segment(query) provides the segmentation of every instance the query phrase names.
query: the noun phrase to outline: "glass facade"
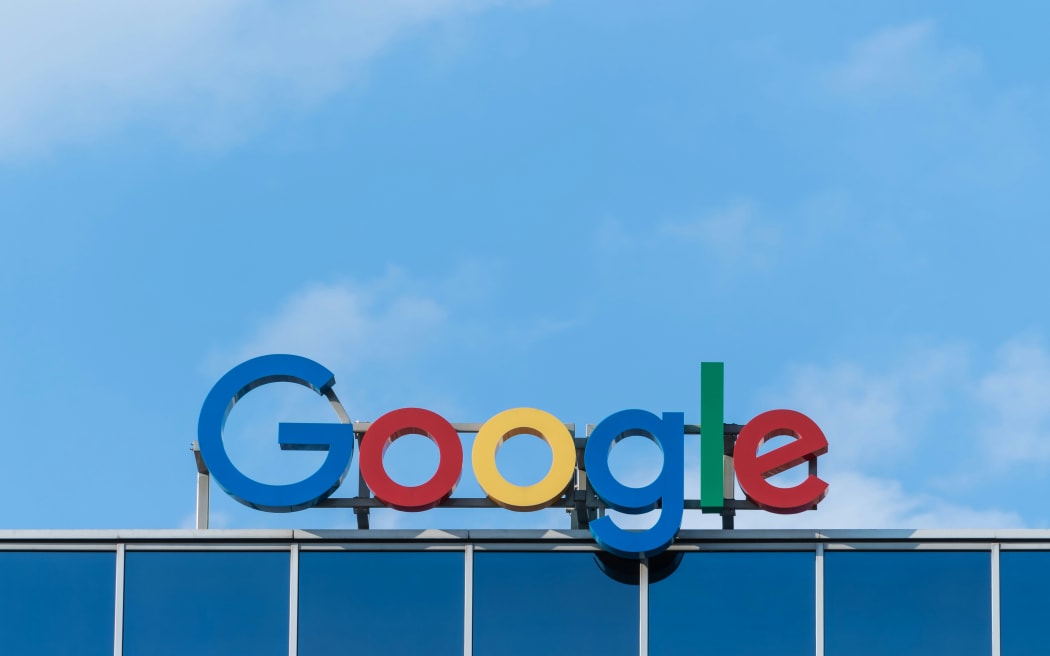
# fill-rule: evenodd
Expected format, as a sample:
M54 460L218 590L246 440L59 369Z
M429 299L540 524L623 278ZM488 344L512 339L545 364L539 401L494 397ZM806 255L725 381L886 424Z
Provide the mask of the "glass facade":
M649 637L650 653L656 656L681 654L691 646L706 653L745 656L765 656L769 654L813 654L815 649L815 558L813 552L702 552L684 554L678 569L650 587Z
M289 625L289 552L243 552L207 551L151 552L127 552L125 566L123 637L125 656L162 656L248 654L267 656L287 653Z
M342 535L286 540L190 534L137 541L63 538L27 544L0 534L0 647L3 655L163 655L170 654L319 656L418 653L430 655L610 655L706 653L746 656L774 653L825 656L923 655L930 654L1020 656L1050 653L1050 635L1040 622L1050 611L1050 530L1012 541L953 535L910 539L862 531L834 540L803 532L721 532L680 539L674 549L644 565L611 557L580 534L502 532L491 539L404 537L387 544L355 540L356 531Z
M301 553L298 589L298 652L300 656L373 655L420 653L421 637L425 636L425 653L429 656L463 655L464 571L464 552L371 552L330 551Z
M1050 615L1050 600L1047 595L1050 590L1050 551L1006 551L1000 555L1000 583L1002 634L1002 653L1011 656L1041 656L1050 653L1050 632L1042 622Z
M14 655L54 656L72 654L88 656L112 654L114 640L115 566L116 560L113 552L35 552L0 552L0 653Z
M478 552L474 558L473 629L474 653L479 655L530 656L535 654L628 656L639 652L639 585L621 582L606 575L593 553L563 553L550 551L535 553L507 552Z
M877 552L840 551L825 554L825 637L828 656L851 656L951 654L955 656L989 655L992 649L991 578L991 559L988 552L943 551Z

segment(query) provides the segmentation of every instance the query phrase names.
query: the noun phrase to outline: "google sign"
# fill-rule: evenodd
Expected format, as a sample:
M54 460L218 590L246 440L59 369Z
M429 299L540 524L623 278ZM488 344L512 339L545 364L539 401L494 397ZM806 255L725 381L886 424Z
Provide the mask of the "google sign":
M604 550L623 557L644 558L659 554L671 544L681 525L685 501L684 470L685 425L683 412L666 412L659 415L636 408L613 413L596 425L586 441L582 463L577 461L577 445L567 426L551 414L533 408L514 408L495 415L479 428L469 457L474 475L490 501L508 510L526 512L549 507L564 495L583 470L595 495L611 509L635 515L659 509L659 519L647 530L630 530L619 527L611 516L603 516L588 523L594 538ZM239 364L220 379L206 397L197 426L201 455L218 484L238 502L268 512L291 512L315 506L338 489L350 468L355 445L355 431L333 391L334 374L317 362L294 355L266 355ZM436 507L453 494L465 464L460 434L445 418L426 409L404 408L391 411L373 422L360 439L359 471L375 498L388 507L414 513ZM791 410L764 411L742 427L733 448L732 471L748 499L760 509L785 515L815 508L827 493L828 484L817 476L817 457L827 452L828 442L819 427L807 416ZM339 423L279 423L278 440L281 449L327 451L327 456L318 470L300 482L282 485L263 484L244 475L230 460L223 442L223 427L235 403L251 390L276 381L300 384L329 399L338 414ZM723 363L701 363L700 508L708 513L724 509L727 485L723 431ZM391 479L384 466L384 451L395 440L406 435L425 435L439 448L439 463L435 474L420 486L404 486ZM521 486L507 481L496 466L496 453L503 441L525 433L542 439L552 451L552 462L545 476L536 484ZM609 468L609 453L618 440L641 435L653 441L663 453L662 469L653 481L642 487L630 487L617 480ZM809 464L808 476L796 485L781 488L766 479L805 462ZM795 439L760 452L763 443L779 435Z

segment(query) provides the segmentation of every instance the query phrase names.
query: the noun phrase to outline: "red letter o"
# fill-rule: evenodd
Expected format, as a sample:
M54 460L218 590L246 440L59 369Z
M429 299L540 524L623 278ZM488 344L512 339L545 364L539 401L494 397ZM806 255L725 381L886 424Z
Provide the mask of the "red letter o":
M457 432L442 416L428 410L416 408L403 408L386 413L371 425L361 440L359 465L363 478L377 499L386 505L398 510L411 512L427 510L435 507L451 495L460 479L463 463L462 446ZM383 459L386 450L394 440L409 434L422 435L430 439L439 448L439 464L436 472L428 481L418 486L403 486L392 480L385 470Z

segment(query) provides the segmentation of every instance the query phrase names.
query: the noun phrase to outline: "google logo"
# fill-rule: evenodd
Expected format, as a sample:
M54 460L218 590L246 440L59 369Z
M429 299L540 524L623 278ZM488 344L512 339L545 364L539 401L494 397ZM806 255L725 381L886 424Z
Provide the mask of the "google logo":
M576 441L563 423L548 412L532 408L514 408L495 415L478 429L469 458L476 478L489 500L510 511L527 512L552 506L584 472L589 486L608 507L632 515L659 509L657 522L646 530L624 530L608 515L589 522L590 531L601 548L621 557L647 558L666 550L681 527L685 501L684 474L685 425L683 412L653 413L635 408L614 413L597 424L586 440L582 463L577 461ZM290 512L312 507L338 490L350 467L356 442L353 426L333 390L334 374L315 361L295 355L266 355L244 362L223 375L206 397L198 422L198 440L202 457L219 485L238 502L266 512ZM761 413L742 427L728 459L723 436L723 363L701 363L701 423L700 508L707 512L719 512L732 495L731 483L733 474L749 500L764 511L787 514L813 509L827 494L828 484L817 476L817 457L827 452L828 442L819 427L807 416L791 410L774 410ZM372 423L360 439L359 469L374 497L388 507L409 513L437 507L454 493L465 465L460 434L445 418L427 409L405 408L390 411ZM274 485L257 482L239 471L227 455L222 432L233 406L249 391L277 381L300 384L329 399L339 419L337 423L279 423L278 442L281 449L327 451L327 455L319 469L305 479L292 484ZM404 486L393 480L385 470L383 459L386 448L400 437L411 434L427 436L439 449L439 464L431 479L418 486ZM552 451L551 467L538 483L522 486L511 483L499 472L495 455L503 441L525 433L542 439ZM641 435L653 441L662 450L663 464L655 480L642 487L626 486L609 469L609 453L620 439ZM809 464L808 476L796 485L781 488L766 479L805 462ZM764 442L778 436L791 436L791 441L761 452Z

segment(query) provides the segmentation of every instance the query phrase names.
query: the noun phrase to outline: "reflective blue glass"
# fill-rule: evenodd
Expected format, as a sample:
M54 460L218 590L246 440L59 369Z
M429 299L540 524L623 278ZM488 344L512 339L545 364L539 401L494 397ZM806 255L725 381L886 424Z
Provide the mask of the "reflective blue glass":
M127 552L125 564L124 656L184 656L188 654L214 656L275 656L288 654L289 594L289 552Z
M594 554L557 552L529 553L481 552L475 554L474 600L474 655L481 656L590 655L625 656L638 654L639 590L637 586L619 582L603 573Z
M863 552L835 551L825 554L825 640L827 656L926 656L930 654L950 654L954 656L987 656L991 649L991 597L990 556L989 552Z
M815 649L815 554L811 552L705 552L684 554L678 569L650 587L649 640L651 655L656 656L699 652L731 656L765 656L769 654L813 654Z
M1050 652L1050 633L1047 629L1046 619L1050 613L1050 600L1047 595L1050 588L1050 552L1023 552L1003 551L1000 556L1001 647L1003 656L1044 656Z
M74 654L80 656L111 655L113 651L115 588L115 554L111 552L0 552L0 653L13 656L44 656Z
M460 552L304 552L300 554L299 606L299 656L407 654L424 653L428 656L458 656L463 653L464 601L464 554Z

